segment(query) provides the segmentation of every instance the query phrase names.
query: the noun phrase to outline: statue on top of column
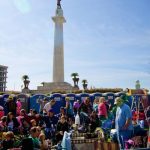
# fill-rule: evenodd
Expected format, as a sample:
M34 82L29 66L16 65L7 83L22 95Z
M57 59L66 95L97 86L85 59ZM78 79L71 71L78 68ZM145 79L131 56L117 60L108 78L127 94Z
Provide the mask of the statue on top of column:
M61 8L61 4L60 3L61 0L57 0L57 5L60 9Z
M61 3L59 2L62 0L57 0L57 7L56 12L56 16L63 16L63 11L61 7Z

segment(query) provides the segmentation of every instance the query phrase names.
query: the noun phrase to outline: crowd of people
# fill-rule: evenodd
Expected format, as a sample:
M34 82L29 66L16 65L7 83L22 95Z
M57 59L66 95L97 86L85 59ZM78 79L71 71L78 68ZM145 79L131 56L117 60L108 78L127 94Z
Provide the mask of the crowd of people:
M5 150L10 149L14 147L14 137L17 135L25 135L28 137L28 141L22 141L18 147L22 147L22 149L27 146L28 146L28 150L30 149L26 142L32 144L32 148L37 149L45 150L49 149L49 145L56 145L62 141L63 137L65 131L68 132L72 130L74 124L78 125L78 129L82 132L94 132L97 127L103 127L105 121L109 120L108 128L115 128L117 132L117 136L120 147L120 149L125 149L125 142L132 137L133 132L132 117L132 113L130 108L124 101L121 97L116 98L115 101L114 106L105 99L104 97L96 98L92 104L89 97L87 97L81 102L77 100L72 104L69 99L69 97L65 97L66 103L65 107L61 107L59 113L55 114L53 107L55 105L56 101L53 99L49 101L47 98L39 99L40 108L39 112L32 109L27 113L22 107L20 100L15 101L13 97L9 96L8 100L5 105L7 109L7 116L4 115L4 111L2 106L0 106L0 128L1 138L0 149ZM75 118L78 114L80 117L80 121L77 123Z

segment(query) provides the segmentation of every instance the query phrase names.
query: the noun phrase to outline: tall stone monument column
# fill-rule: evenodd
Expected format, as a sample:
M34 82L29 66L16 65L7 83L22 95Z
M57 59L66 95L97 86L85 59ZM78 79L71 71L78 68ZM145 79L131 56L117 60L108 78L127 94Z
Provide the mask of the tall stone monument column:
M54 17L52 17L52 21L53 20L55 24L54 39L54 47L53 64L53 82L64 82L64 51L63 34L63 23L67 22L66 21L63 15L63 11L60 4L60 0L58 0L57 6L56 13Z
M38 86L37 89L38 93L46 93L53 92L64 91L68 92L72 91L73 86L72 88L71 84L64 81L64 50L63 33L63 23L67 22L66 21L63 15L63 11L60 2L62 0L57 0L57 6L55 15L56 16L52 17L52 21L53 20L55 24L54 39L54 47L53 64L53 81L51 82L44 82L43 86Z

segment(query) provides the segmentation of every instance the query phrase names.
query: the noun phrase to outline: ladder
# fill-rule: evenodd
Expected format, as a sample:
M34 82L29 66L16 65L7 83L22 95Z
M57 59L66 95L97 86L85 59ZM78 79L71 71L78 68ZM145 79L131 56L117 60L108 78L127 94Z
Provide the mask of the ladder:
M139 115L141 110L143 111L146 119L147 120L146 112L145 111L142 101L142 96L145 96L142 94L135 94L137 95L133 95L132 105L131 106L131 110L135 110L137 113L137 120L136 120L138 124L139 119Z

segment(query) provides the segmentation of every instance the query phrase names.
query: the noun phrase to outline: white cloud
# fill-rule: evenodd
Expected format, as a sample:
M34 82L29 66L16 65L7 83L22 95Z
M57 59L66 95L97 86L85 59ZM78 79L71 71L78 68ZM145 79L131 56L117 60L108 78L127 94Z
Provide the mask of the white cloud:
M20 12L24 14L25 13L29 13L31 10L31 6L28 0L13 0L16 7Z

